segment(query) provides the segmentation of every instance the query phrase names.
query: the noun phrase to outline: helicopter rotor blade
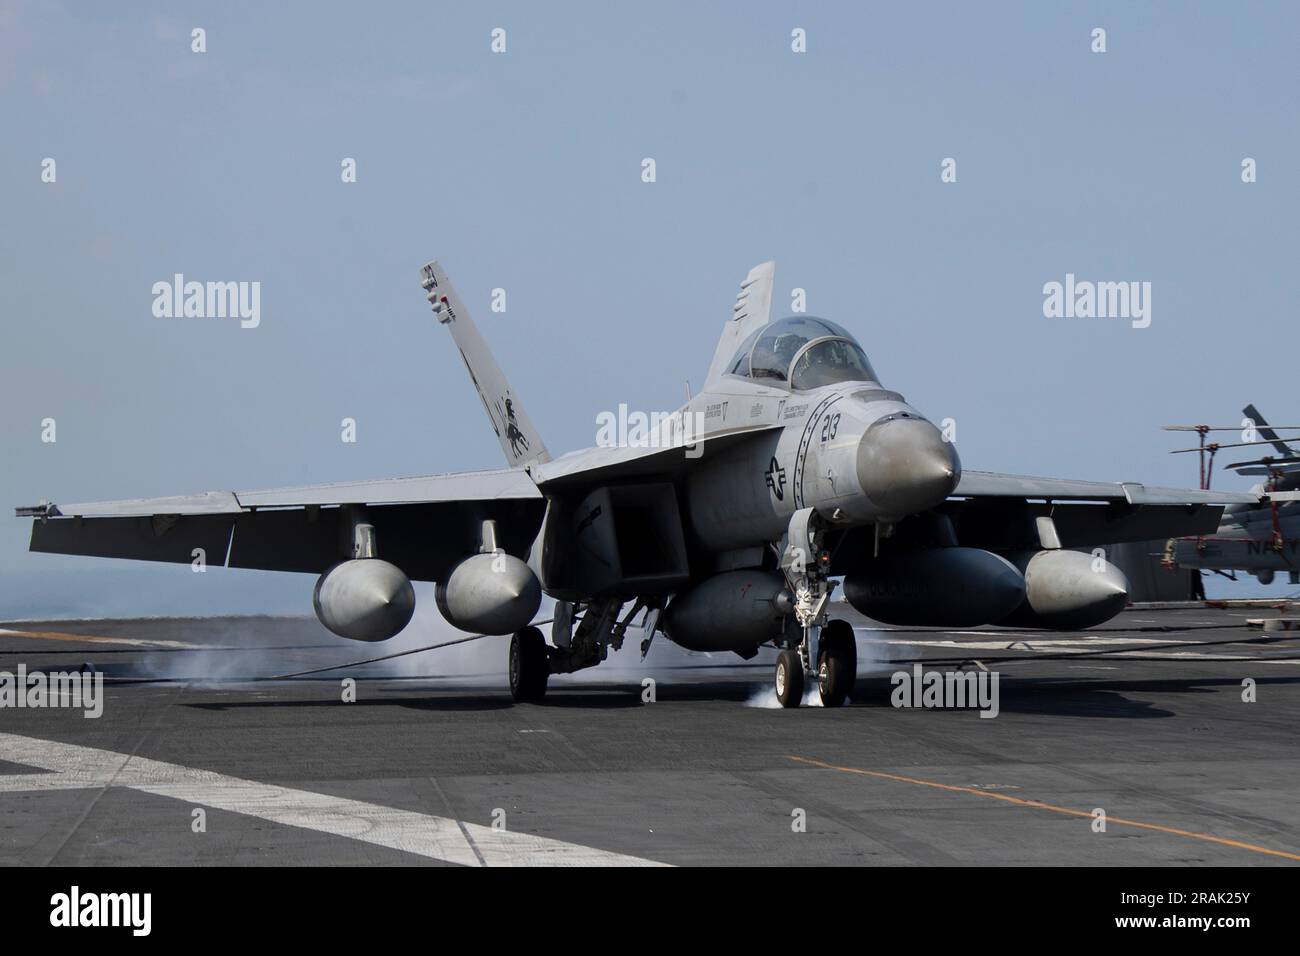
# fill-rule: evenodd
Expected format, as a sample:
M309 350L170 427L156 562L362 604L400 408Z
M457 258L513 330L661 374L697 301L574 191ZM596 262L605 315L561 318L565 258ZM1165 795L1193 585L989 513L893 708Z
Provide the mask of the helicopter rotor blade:
M1235 468L1251 466L1288 465L1300 463L1300 456L1279 456L1277 457L1264 457L1259 459L1237 462L1225 465L1226 468Z
M1241 433L1246 430L1242 425L1220 426L1186 425L1163 425L1161 430L1195 432L1201 431L1210 432L1219 432L1228 431ZM1256 430L1261 431L1265 428L1273 430L1300 430L1300 425L1295 426L1283 425L1257 425Z
M1273 445L1275 442L1268 440L1257 440L1259 441L1228 443L1214 443L1213 450L1228 448L1243 447L1263 445ZM1177 449L1170 452L1170 454L1199 452L1203 450L1207 451L1212 450L1210 445L1207 444L1204 449L1200 447Z
M1290 475L1300 473L1300 466L1292 465L1280 467L1250 466L1241 468L1233 469L1236 474L1243 476L1259 476Z

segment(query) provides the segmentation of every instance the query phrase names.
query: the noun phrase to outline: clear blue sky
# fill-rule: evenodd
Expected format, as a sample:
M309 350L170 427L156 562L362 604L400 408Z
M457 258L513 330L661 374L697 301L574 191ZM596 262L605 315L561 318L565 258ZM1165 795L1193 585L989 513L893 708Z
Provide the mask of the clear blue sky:
M28 522L11 517L13 504L142 496L499 466L501 453L447 335L435 323L418 287L421 262L441 258L553 451L591 445L602 409L671 409L702 376L740 280L754 262L776 258L778 303L805 287L809 308L854 330L883 379L933 418L954 417L966 467L1194 486L1195 465L1158 426L1170 421L1237 421L1247 400L1276 420L1295 419L1297 156L1299 10L1294 3L595 4L44 4L0 2L0 196L4 322L0 361L0 618L65 600L68 613L309 607L310 579L27 555ZM1042 286L1066 275L1153 283L1153 325L1140 331L1119 320L1044 318ZM153 318L151 285L179 271L194 279L261 281L261 324ZM358 444L338 441L342 417L358 419ZM942 158L957 159L958 183L939 183ZM507 289L507 313L488 311L491 288ZM342 158L358 160L358 183L340 183ZM1106 28L1108 53L1089 52L1092 28ZM194 26L207 29L207 54L189 51ZM1259 182L1241 183L1240 161L1256 158ZM807 29L807 54L790 52L792 28ZM492 28L507 30L506 54L489 51ZM57 420L57 444L39 441L44 417ZM57 160L57 183L40 182L42 158ZM641 183L642 158L656 159L658 182Z

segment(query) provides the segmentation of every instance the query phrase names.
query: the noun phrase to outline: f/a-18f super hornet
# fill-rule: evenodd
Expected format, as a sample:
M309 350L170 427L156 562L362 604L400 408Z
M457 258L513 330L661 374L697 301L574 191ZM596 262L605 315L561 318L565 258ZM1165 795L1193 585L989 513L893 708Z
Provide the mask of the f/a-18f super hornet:
M899 393L885 388L853 335L836 323L802 314L771 321L774 263L764 263L748 273L718 344L702 390L645 436L552 458L438 262L424 265L421 280L438 321L450 330L510 466L501 470L239 492L18 509L34 518L31 550L185 563L204 553L211 565L318 573L313 605L322 624L341 637L368 642L390 639L410 621L415 601L411 579L436 582L436 603L451 625L473 634L510 635L509 685L516 700L540 700L550 675L592 667L623 644L627 627L644 611L642 654L657 632L691 651L730 651L751 659L762 645L778 648L774 688L782 705L797 706L810 673L825 705L841 705L855 684L856 652L853 628L827 613L839 577L849 603L875 620L898 625L963 627L1002 622L1022 627L1078 628L1108 620L1126 604L1126 578L1100 555L1072 549L1213 531L1226 501L1258 501L1253 496L963 471L954 444ZM557 601L548 642L534 622L543 593Z

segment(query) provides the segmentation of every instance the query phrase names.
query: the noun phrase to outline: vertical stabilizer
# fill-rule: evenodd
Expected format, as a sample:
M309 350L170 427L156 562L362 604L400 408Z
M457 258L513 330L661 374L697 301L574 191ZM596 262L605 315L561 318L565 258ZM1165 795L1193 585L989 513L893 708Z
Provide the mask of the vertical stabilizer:
M705 388L709 387L727 371L726 364L730 361L738 347L751 332L769 323L775 268L775 261L767 261L752 268L743 283L733 308L733 316L725 325L706 379Z
M432 261L421 267L422 284L439 322L449 329L487 413L508 462L513 467L549 461L550 457L540 437L524 409L518 395L510 386L464 306L438 262Z
M1260 438L1273 444L1274 448L1283 456L1293 456L1297 453L1271 428L1253 404L1249 404L1242 410L1245 416L1255 423L1257 433Z

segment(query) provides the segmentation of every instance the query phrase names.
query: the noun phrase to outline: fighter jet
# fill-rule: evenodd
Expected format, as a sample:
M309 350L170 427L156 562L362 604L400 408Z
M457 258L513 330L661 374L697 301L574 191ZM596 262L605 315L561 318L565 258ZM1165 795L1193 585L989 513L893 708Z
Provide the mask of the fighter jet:
M963 471L954 442L897 391L887 389L848 328L804 314L771 319L774 263L757 265L743 282L698 395L648 429L554 459L437 261L421 270L421 282L438 322L448 328L502 447L506 469L273 489L18 509L33 518L32 551L181 562L319 574L312 603L321 622L341 638L377 642L392 638L411 620L415 599L411 580L434 581L437 605L448 622L469 634L509 635L508 680L515 700L540 701L550 676L596 666L624 642L627 629L642 613L642 655L657 633L691 651L733 652L749 660L765 645L778 649L773 683L781 705L797 707L810 677L825 706L842 705L854 688L857 646L850 624L829 618L830 600L841 579L851 606L880 622L909 626L969 627L993 623L1050 628L1087 627L1110 618L1126 604L1126 578L1099 553L1071 549L1214 531L1227 501L1258 502L1259 496ZM557 602L548 640L535 621L544 594Z

